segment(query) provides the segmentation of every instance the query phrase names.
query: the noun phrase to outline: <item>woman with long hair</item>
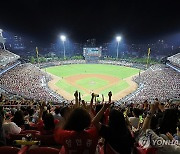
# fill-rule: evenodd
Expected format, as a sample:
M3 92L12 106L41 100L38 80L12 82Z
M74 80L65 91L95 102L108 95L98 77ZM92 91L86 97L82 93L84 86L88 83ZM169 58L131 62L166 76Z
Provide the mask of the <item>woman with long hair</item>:
M55 132L55 140L59 143L64 146L66 154L72 153L77 154L85 154L83 153L95 154L96 148L98 141L98 133L96 128L94 127L90 127L91 123L91 117L88 111L80 107L75 106L77 107L71 111L71 112L64 124L63 128L57 128ZM77 105L78 103L78 96L77 91L75 96L76 102Z
M110 91L109 96L109 103L105 103L101 109L94 118L92 122L97 128L99 131L99 135L105 139L104 153L110 154L112 153L128 154L132 154L131 153L133 146L133 139L126 123L123 113L115 109L112 109L109 114L109 121L108 125L104 125L100 123L100 120L107 108L110 107L111 103L111 97L112 95ZM109 152L111 151L111 153Z
M16 111L12 120L16 125L20 127L24 127L25 122L24 117L24 115L22 111L21 110L17 110L19 111Z
M91 118L90 115L85 109L81 108L77 108L73 110L66 122L63 128L58 128L55 132L55 140L59 143L64 146L65 150L65 153L70 153L72 152L78 154L89 153L94 154L96 149L96 147L98 140L98 135L97 131L95 127L90 127L91 122Z

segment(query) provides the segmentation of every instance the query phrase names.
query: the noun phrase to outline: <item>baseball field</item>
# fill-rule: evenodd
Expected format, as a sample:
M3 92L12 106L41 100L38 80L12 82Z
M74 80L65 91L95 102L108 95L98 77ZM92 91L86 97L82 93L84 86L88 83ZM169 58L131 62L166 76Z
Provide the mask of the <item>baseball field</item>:
M133 76L138 74L139 73L139 69L137 69L129 67L112 65L100 64L72 64L70 65L63 65L51 67L49 67L45 69L44 70L52 76L52 80L48 83L49 87L67 99L70 100L74 99L73 94L77 89L82 95L82 99L87 100L85 101L90 101L90 94L93 92L100 95L98 99L101 100L102 93L104 96L106 101L107 99L107 92L112 91L114 100L117 100L125 96L135 90L137 87L136 83L131 80Z

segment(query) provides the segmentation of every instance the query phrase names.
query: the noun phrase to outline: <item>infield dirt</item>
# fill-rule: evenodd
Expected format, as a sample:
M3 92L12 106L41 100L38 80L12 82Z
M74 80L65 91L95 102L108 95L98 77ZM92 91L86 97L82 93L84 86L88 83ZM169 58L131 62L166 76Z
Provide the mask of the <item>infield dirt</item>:
M108 81L108 83L107 85L97 89L93 91L93 92L98 94L99 93L103 90L108 88L120 82L120 79L116 77L107 75L95 74L80 74L78 75L74 75L64 78L63 79L67 81L67 82L73 86L77 87L87 93L87 94L83 96L86 96L91 93L92 91L77 84L76 83L77 80L80 80L85 78L94 77L102 79ZM71 94L70 94L64 90L57 86L56 87L56 83L60 80L62 80L62 78L61 78L49 73L52 77L52 80L48 82L48 84L49 88L50 88L65 98L69 100L75 99L73 98L75 97ZM137 85L134 81L132 81L133 76L123 79L124 80L130 85L129 87L123 90L122 90L114 95L113 94L112 100L118 100L124 97L130 93L136 90L138 86ZM105 100L107 99L105 96ZM136 76L135 74L134 76Z

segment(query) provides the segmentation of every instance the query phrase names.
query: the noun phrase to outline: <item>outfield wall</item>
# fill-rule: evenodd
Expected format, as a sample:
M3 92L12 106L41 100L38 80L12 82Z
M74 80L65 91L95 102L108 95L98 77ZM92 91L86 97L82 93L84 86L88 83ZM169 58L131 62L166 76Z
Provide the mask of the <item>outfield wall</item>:
M104 60L99 60L95 63L92 64L104 64L115 65L124 66L136 68L143 70L147 69L146 68L146 65L142 64L132 63L124 61L125 60L120 61ZM86 61L84 60L69 60L65 61L57 61L44 63L36 64L37 67L44 68L54 66L64 65L75 64L86 64Z

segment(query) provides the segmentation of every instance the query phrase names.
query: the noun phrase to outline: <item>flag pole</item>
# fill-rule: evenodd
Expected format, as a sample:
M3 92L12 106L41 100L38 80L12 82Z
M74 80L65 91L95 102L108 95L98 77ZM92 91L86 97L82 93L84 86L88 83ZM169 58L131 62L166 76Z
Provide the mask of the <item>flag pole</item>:
M139 68L139 85L140 83L141 79L140 81L141 77L141 70Z
M39 69L40 67L39 60L38 47L36 47L36 54L38 63Z

